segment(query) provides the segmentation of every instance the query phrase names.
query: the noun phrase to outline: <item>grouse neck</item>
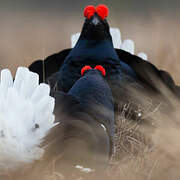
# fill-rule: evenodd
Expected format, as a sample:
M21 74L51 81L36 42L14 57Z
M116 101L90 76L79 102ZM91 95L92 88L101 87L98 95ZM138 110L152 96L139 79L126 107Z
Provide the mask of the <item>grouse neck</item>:
M82 38L83 39L79 39L77 43L70 53L69 56L70 57L78 57L92 59L108 59L108 58L112 60L112 59L118 61L119 63L119 59L117 54L113 46L112 40L111 39L101 40L90 40Z

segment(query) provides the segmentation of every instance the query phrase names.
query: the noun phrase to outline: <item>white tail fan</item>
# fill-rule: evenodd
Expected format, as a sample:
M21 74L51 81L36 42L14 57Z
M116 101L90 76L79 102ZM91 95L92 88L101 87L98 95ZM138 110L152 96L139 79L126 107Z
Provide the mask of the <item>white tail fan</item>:
M135 53L135 48L134 41L133 41L129 39L124 40L122 44L121 35L121 33L119 29L117 28L110 28L110 31L112 38L114 48L121 49L130 53L134 55ZM71 40L71 47L73 48L76 44L80 36L80 32L77 33L72 35ZM142 58L144 60L148 60L148 55L143 52L139 53L138 52L138 57Z
M110 28L110 31L112 38L114 48L120 49L122 41L121 38L121 33L119 29L117 28Z
M134 41L133 41L129 39L126 40L125 39L121 45L121 48L119 48L130 53L134 55L135 53L135 48ZM142 58L142 59L147 61L148 59L147 53L146 55L144 52L141 52L136 55L141 58Z
M71 38L71 47L73 48L76 44L80 36L80 35L79 31L78 33L72 35Z
M148 59L147 53L146 55L144 52L140 52L139 54L138 52L138 57L139 57L147 61Z
M134 41L130 40L131 39L126 39L126 41L125 39L121 45L120 49L121 49L130 53L134 55Z
M23 67L19 67L16 73L14 83L11 73L8 69L1 70L0 93L0 174L6 171L12 171L22 167L27 164L31 163L36 160L40 159L43 155L44 149L40 146L44 138L47 134L50 129L56 125L54 122L55 118L53 114L54 106L55 102L54 98L49 96L50 90L49 86L45 84L39 84L39 77L36 73L30 72L27 68Z

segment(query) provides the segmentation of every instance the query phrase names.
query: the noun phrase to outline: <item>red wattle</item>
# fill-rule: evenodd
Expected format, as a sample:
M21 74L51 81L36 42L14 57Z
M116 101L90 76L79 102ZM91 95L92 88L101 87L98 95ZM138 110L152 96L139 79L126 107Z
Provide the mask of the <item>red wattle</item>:
M84 10L84 16L89 19L93 16L96 11L95 7L92 5L87 6Z
M99 5L96 7L96 11L99 16L104 20L108 15L109 14L109 10L107 6L102 4L103 5Z
M84 66L81 70L81 76L83 76L85 72L86 71L92 69L90 66Z
M98 65L93 69L99 70L102 74L104 77L106 74L106 72L104 68L102 67L104 66Z

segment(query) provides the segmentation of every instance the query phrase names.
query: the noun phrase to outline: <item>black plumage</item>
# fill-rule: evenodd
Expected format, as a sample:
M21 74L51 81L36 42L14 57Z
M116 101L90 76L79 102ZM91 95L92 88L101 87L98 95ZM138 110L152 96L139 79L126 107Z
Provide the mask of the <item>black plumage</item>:
M118 104L123 104L133 101L137 104L145 97L152 98L160 102L165 98L161 88L164 87L174 94L178 98L180 97L179 88L174 82L172 78L168 72L159 69L151 63L120 49L114 49L108 23L106 19L102 19L96 12L91 18L85 20L79 40L73 49L67 49L48 57L43 61L36 61L30 65L29 70L39 73L41 82L44 80L50 84L52 90L58 90L50 94L56 99L56 106L55 111L56 119L61 122L48 136L48 142L53 142L48 153L56 157L59 153L59 149L54 147L65 147L64 152L68 149L66 157L70 157L70 161L78 162L84 159L86 164L88 161L90 166L106 163L111 152L113 142L112 138L114 134L114 112L119 111ZM62 135L70 135L70 139L74 139L73 142L80 138L83 142L89 142L88 151L93 149L89 156L84 156L80 157L78 153L74 156L71 156L74 145L71 140L70 146L63 146L62 144L64 141ZM89 65L93 68L97 65L102 65L106 70L106 76L103 78L96 70L92 70L87 73L81 78L81 70L84 65ZM77 143L77 152L81 146ZM107 131L102 128L101 123L105 127ZM101 159L99 154L103 155Z
M59 91L52 91L51 95L56 99L55 110L56 121L61 123L53 129L47 137L45 144L50 142L49 150L47 149L45 157L50 158L51 161L53 156L54 157L58 156L64 149L63 156L60 160L60 164L64 160L63 166L70 166L81 165L84 167L98 168L102 168L106 166L109 158L112 153L113 144L114 128L114 105L112 93L110 88L108 84L104 78L98 70L90 70L84 73L86 74L78 80L76 82L70 90L66 93ZM82 144L86 144L86 147L82 146Z
M174 83L171 77L167 72L160 70L150 63L145 61L140 58L125 51L118 49L114 49L111 36L109 30L109 26L107 20L101 18L96 12L90 19L86 18L80 37L77 43L73 49L67 49L60 52L56 54L52 55L45 59L44 64L39 61L35 62L30 66L30 70L36 72L41 76L40 80L44 76L46 82L50 84L52 88L56 87L55 88L64 92L68 92L73 85L80 77L80 71L83 66L88 65L94 67L98 64L104 66L107 72L106 77L105 77L111 87L114 98L116 104L123 104L127 103L131 101L137 101L134 95L130 92L133 88L136 91L141 92L153 97L161 94L160 85L161 83L176 95L179 96L179 92L178 88ZM43 75L43 67L45 72ZM97 24L93 24L94 21Z

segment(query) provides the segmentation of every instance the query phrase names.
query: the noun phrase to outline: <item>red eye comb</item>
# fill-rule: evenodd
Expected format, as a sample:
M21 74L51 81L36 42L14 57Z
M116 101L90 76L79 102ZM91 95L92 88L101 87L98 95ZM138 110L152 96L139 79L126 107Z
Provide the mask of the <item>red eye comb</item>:
M104 20L108 15L109 14L109 10L107 6L102 4L103 5L99 5L96 7L96 11L99 16Z
M81 70L81 76L83 76L85 72L86 71L92 69L90 66L84 66Z
M93 69L99 70L102 74L104 77L106 74L106 72L104 68L102 67L104 66L98 65Z
M89 19L93 16L96 11L95 7L92 5L87 6L84 10L84 16Z

